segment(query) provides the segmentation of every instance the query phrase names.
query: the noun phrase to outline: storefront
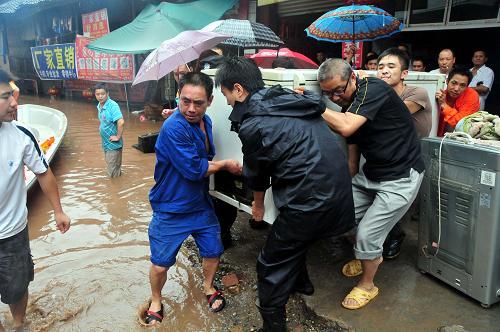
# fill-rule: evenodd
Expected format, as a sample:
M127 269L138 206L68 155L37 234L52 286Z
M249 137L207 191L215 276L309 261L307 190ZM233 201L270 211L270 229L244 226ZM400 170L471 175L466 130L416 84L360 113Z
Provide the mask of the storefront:
M417 55L426 58L429 71L437 67L437 57L440 50L444 48L452 48L456 54L457 63L471 67L471 59L475 48L483 48L489 53L487 65L495 71L500 73L500 51L497 47L500 30L500 6L498 1L482 0L411 0L401 1L373 0L363 2L372 4L383 9L403 22L405 26L402 33L397 34L390 38L365 43L364 48L365 52L372 50L379 53L388 47L401 43L408 44L413 55ZM288 47L305 54L314 60L317 51L323 51L334 57L340 56L341 47L338 43L319 42L312 38L307 37L304 29L320 16L328 11L352 3L348 0L340 1L314 0L310 1L290 0L259 0L258 5L258 21L270 26L278 33ZM497 82L493 87L487 102L500 106L500 89Z
M3 51L4 56L2 66L7 68L20 79L19 84L24 93L32 93L47 94L49 90L56 91L61 94L72 94L77 90L81 97L82 91L96 84L90 81L74 80L40 79L40 74L35 69L31 48L52 45L67 45L75 42L76 35L84 33L82 25L82 14L92 12L107 7L107 16L106 20L110 30L115 29L131 20L136 14L136 10L141 10L134 0L127 0L127 5L121 0L107 0L104 6L101 1L52 0L54 1L39 1L30 5L21 5L11 8L5 8L5 4L0 6L2 23ZM51 54L55 69L69 70L74 68L66 68L67 61L60 61L56 54ZM116 91L123 90L122 84ZM68 51L63 46L61 50ZM10 1L6 3L16 3Z

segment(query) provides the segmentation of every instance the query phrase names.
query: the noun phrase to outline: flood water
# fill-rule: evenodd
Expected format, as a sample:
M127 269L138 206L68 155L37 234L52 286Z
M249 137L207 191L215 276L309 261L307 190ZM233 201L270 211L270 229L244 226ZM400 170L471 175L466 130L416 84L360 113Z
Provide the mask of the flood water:
M131 147L137 140L138 135L159 130L161 123L141 122L121 105L125 120L122 176L113 180L107 177L98 128L97 111L94 102L89 103L64 100L53 100L22 96L19 104L31 103L49 106L61 110L68 118L68 129L64 142L50 166L57 177L63 208L72 220L71 229L63 236L55 229L54 216L49 203L37 185L29 194L28 199L30 244L35 264L35 278L29 287L30 295L27 313L27 331L127 331L146 330L137 323L137 308L148 300L150 293L148 271L150 265L147 229L152 214L148 199L148 193L154 182L153 175L155 160L155 154L145 154ZM221 324L220 317L210 313L201 289L201 269L190 261L185 251L181 248L176 265L169 270L168 279L163 291L165 310L165 318L159 331L218 331ZM5 327L9 328L10 314L6 305L0 303L0 320Z

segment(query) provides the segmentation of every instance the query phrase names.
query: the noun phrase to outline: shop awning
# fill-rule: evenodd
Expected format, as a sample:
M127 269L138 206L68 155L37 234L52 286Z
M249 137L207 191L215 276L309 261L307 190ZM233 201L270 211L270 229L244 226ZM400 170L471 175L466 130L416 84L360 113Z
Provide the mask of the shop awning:
M264 6L278 3L288 1L286 0L258 0L257 3L258 6Z
M76 0L10 0L8 1L4 1L0 5L0 14L12 14L16 13L23 12L23 14L30 13L30 14L42 8L47 8L58 5L63 4L67 4L78 1Z
M26 5L34 5L47 0L12 0L4 3L0 5L0 14L11 14L16 12L21 6Z
M148 5L144 9L132 22L90 43L87 47L93 50L106 53L131 53L136 54L148 52L158 47L164 40L172 38L181 32L187 30L195 30L200 29L212 22L221 18L223 14L234 6L237 0L199 0L194 2L178 4L163 2L157 5Z

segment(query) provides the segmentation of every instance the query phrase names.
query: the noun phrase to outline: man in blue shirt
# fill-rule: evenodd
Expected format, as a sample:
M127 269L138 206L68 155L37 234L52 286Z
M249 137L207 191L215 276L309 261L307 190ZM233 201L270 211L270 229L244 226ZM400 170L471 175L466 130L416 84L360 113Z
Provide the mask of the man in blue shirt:
M124 125L124 120L118 104L109 97L109 91L104 83L98 83L95 88L95 95L98 102L97 108L100 125L99 129L102 140L102 146L104 151L108 174L111 178L120 176L121 174L122 155L123 141L122 137Z
M179 81L180 100L179 107L163 124L155 147L157 160L154 176L156 182L149 195L150 201L153 211L153 217L149 227L149 236L151 255L150 281L152 294L150 306L146 313L145 323L152 326L163 320L163 307L161 303L161 291L166 281L168 268L175 263L176 256L184 240L192 234L203 258L204 291L211 311L216 312L224 308L225 300L221 293L214 287L213 283L223 249L220 233L220 227L214 212L212 201L208 193L209 185L208 176L224 169L236 175L241 174L242 165L234 160L211 161L216 152L213 143L211 119L204 113L212 101L213 81L204 73L188 73Z

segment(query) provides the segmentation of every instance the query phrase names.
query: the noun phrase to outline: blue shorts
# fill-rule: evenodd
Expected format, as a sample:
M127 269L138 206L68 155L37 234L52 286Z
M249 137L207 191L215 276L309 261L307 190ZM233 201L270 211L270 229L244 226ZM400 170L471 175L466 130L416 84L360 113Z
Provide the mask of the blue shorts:
M150 261L155 265L165 267L169 267L175 264L177 254L184 240L190 235L192 235L203 258L215 258L220 257L223 252L223 246L221 241L220 226L216 216L213 210L208 210L204 211L191 213L179 213L153 212L153 216L148 231L151 255Z

